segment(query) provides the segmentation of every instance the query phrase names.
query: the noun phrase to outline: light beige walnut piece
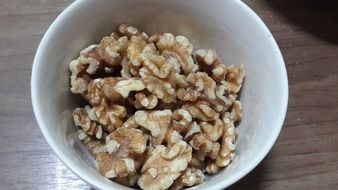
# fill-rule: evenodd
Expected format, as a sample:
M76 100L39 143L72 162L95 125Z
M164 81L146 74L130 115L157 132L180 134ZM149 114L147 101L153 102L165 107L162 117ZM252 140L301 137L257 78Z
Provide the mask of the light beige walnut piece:
M69 68L71 72L71 91L74 93L81 94L85 92L89 83L91 79L91 75L97 74L97 72L103 72L109 73L115 71L120 64L123 56L125 54L128 42L128 37L122 37L117 39L114 33L110 36L105 36L98 45L91 45L80 52L80 57L74 60L69 64Z
M154 137L154 144L156 145L161 144L164 139L167 132L167 130L171 120L172 112L171 110L164 110L148 111L144 111L140 110L136 112L135 111L134 118L136 123L140 126L150 131L152 136Z
M238 65L232 65L228 67L227 68L227 72L226 79L225 79L228 85L228 89L230 93L238 93L242 86L243 81L245 76L245 72L244 67L243 65L236 66Z
M216 82L204 72L198 72L196 73L192 73L188 75L187 79L188 83L194 87L195 87L197 91L203 92L204 95L209 99L215 99L216 97L215 92L216 86Z
M184 135L184 139L187 140L191 138L194 134L202 132L201 131L201 127L193 120L192 115L186 110L182 109L178 109L174 111L172 117L173 119L172 124L172 128L179 133L179 134Z
M187 167L192 157L192 149L186 142L182 140L178 142L173 146L169 148L162 145L157 145L152 152L150 156L144 164L141 171L142 173L141 177L138 180L138 184L142 189L153 190L160 190L169 188L174 182L174 180L178 178L181 174Z
M135 116L133 115L131 116L123 123L122 127L131 128L138 128L139 126L136 122L135 120Z
M191 55L192 50L192 46L187 38L182 37L178 37L179 41L173 34L169 33L165 33L161 35L160 35L157 41L156 45L158 48L161 54L165 57L172 57L176 59L181 66L182 70L186 75L192 72L195 72L198 68L198 67L194 62Z
M208 160L205 170L209 173L214 173L218 171L222 168L228 165L233 158L234 154L234 149L233 143L235 139L232 139L233 135L232 137L234 126L229 119L226 124L222 119L218 119L212 122L201 122L201 132L193 135L190 141L191 146L197 151L197 157L191 165L194 166L199 167L198 165L200 161L204 161L207 156Z
M105 37L101 40L100 44L94 49L92 53L97 53L100 57L108 66L112 67L120 65L120 63L126 51L129 41L127 37L122 37L116 40L114 37L114 34L113 36Z
M227 85L228 86L227 82L223 81L221 83L217 84L215 92L216 96L216 99L212 100L208 99L205 100L208 101L211 105L211 106L215 111L219 112L223 112L227 110L231 107L233 103L236 99L237 98L237 94L229 94Z
M182 88L188 86L185 75L180 74L180 66L176 59L171 57L165 58L164 56L148 53L142 55L143 62L143 66L140 70L139 73L145 84L148 90L166 103L170 103L174 101L176 97L176 88Z
M207 172L212 174L217 172L221 169L230 164L230 162L234 159L235 155L235 147L234 143L236 139L236 130L234 125L232 121L231 122L230 114L226 114L223 118L224 126L225 126L223 134L220 143L220 149L216 159L207 163L206 170Z
M83 130L79 130L78 137L83 143L87 148L91 154L95 156L96 155L101 152L105 152L106 151L105 144L103 139L98 139L94 137L92 137L86 134Z
M182 106L182 108L186 110L191 114L193 118L198 119L204 121L212 121L218 118L219 118L219 113L212 109L209 103L205 101L197 101L199 102L187 103Z
M147 95L144 93L140 92L135 94L135 103L137 107L137 108L141 108L152 109L156 107L158 103L158 99L155 95L151 94Z
M128 96L129 96L130 92L137 91L142 91L145 87L145 86L141 79L135 78L110 77L105 77L107 78L99 78L92 81L89 85L88 91L86 92L84 96L89 103L93 105L101 104L100 103L104 100L108 100L110 104L111 103L123 103Z
M184 188L185 187L189 187L200 184L204 181L204 173L199 169L191 167L188 167L174 183L170 188L172 190L179 190Z
M118 28L119 33L123 35L128 36L129 38L133 36L136 36L140 34L140 32L136 27L129 24L120 24Z
M90 46L84 50L80 52L80 57L90 57L95 59L99 61L102 65L104 67L103 70L108 71L108 74L114 67L119 66L122 59L126 52L126 51L129 41L127 37L120 37L120 38L114 33L113 32L110 36L106 36L101 40L100 44Z
M76 108L73 113L73 117L74 119L75 125L80 126L83 130L85 132L90 136L94 136L99 139L102 138L103 131L109 133L115 129L121 127L127 115L126 107L118 105L113 105L109 106L106 104L102 104L93 107L87 106L84 108Z
M123 177L135 174L138 169L142 166L143 159L141 159L143 154L146 149L147 138L140 130L132 128L120 128L109 134L106 138L106 152L98 153L96 156L96 166L102 175L108 178Z
M84 108L76 108L73 112L73 117L75 125L80 127L86 135L88 135L96 138L97 139L101 139L103 136L103 130L102 125L101 125L96 121L93 120L88 113L90 109L89 105Z
M100 62L95 59L91 58L85 58L81 57L79 58L74 60L70 62L69 67L71 74L70 80L71 84L71 89L70 89L72 93L79 94L84 93L88 88L88 83L89 85L91 79L90 74L94 74L97 70L100 64Z
M144 39L139 36L132 36L129 44L127 50L127 57L129 60L132 66L136 67L141 66L142 62L142 58L141 57L143 50L147 45L147 43ZM155 54L155 48L154 46L153 51Z
M202 70L208 73L215 81L219 82L224 80L227 73L227 71L226 66L221 63L215 51L211 50L206 50L200 49L195 52L195 57L197 62Z
M179 66L178 62L168 60L163 56L149 53L145 53L141 55L142 57L144 67L148 69L152 74L152 75L157 77L163 79L167 78L172 71L173 69L174 71L172 72L179 72Z
M170 103L175 101L176 99L176 91L174 87L169 83L156 77L152 76L148 76L142 79L148 91L154 94L157 98L161 100L165 103ZM143 69L139 70L142 71Z
M242 113L242 109L241 102L239 101L234 101L234 103L232 105L230 115L231 113L230 117L233 123L235 123L241 120L242 115L241 111Z
M174 111L172 116L174 123L175 121L176 126L172 127L180 133L184 133L185 134L190 128L193 122L193 119L191 115L187 110L182 109L178 109Z

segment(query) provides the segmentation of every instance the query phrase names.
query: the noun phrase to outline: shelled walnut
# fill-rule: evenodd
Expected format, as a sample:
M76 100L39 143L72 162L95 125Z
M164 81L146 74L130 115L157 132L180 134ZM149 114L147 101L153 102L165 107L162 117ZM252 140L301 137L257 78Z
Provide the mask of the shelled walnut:
M106 152L101 152L96 155L96 166L101 174L109 178L121 177L125 177L135 173L142 165L142 159L138 159L143 156L142 155L146 149L147 138L140 130L132 128L120 128L109 134L106 138Z
M141 170L142 174L138 181L139 186L143 189L166 189L170 187L173 183L175 179L176 179L180 176L182 171L186 169L191 159L192 155L192 150L190 146L186 142L181 140L174 145L170 148L168 148L162 145L157 145L152 152L150 156L144 164Z
M174 183L171 187L172 190L178 190L183 188L184 187L189 187L200 184L204 181L204 173L199 169L191 167L188 167Z
M69 63L71 92L80 95L88 104L74 109L73 114L74 124L79 127L78 137L95 158L95 163L98 170L102 175L118 183L132 187L153 190L171 189L175 190L193 186L203 183L205 176L213 174L230 164L235 155L235 142L237 135L235 126L240 122L242 115L242 105L238 99L245 75L244 65L224 66L215 51L200 49L194 52L194 46L186 36L168 33L149 35L134 26L127 24L120 24L117 32L103 38L99 44L91 45L81 51L79 57Z

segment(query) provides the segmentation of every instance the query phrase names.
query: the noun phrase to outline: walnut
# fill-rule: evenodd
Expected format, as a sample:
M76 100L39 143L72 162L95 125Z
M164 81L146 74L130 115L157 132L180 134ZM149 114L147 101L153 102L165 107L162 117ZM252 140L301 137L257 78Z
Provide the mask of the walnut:
M139 175L137 174L132 174L130 175L126 176L128 177L117 177L113 179L116 182L123 185L131 187L135 185L136 185L137 181L139 177Z
M178 35L177 37L176 35L176 41L181 44L181 45L185 47L189 54L192 54L193 50L193 45L187 37L182 35Z
M200 133L201 131L201 127L195 122L194 121L191 125L187 125L189 126L189 129L187 133L186 133L184 138L187 140L191 139L191 136L197 133Z
M242 65L237 66L233 65L232 65L228 67L227 66L227 71L226 80L228 85L228 89L230 93L238 93L242 86L243 81L245 76L244 66Z
M91 79L91 76L103 70L106 72L111 72L115 70L120 64L122 57L126 50L128 42L128 40L125 36L116 40L113 34L109 36L103 38L100 44L90 46L86 48L80 52L80 57L74 60L69 64L69 68L71 72L71 91L74 93L81 94L85 92Z
M140 108L152 109L155 108L158 103L158 99L155 95L151 94L147 95L144 93L140 92L135 94L135 100L136 100L135 102L138 106Z
M201 124L200 125L203 132L209 140L214 141L214 142L218 140L222 135L225 127L223 121L221 119L217 119L211 122L201 122Z
M211 97L206 94L201 94L203 93L199 91L199 89L195 87L181 88L177 90L177 97L182 101L192 101L190 102L199 101L206 101L213 110L219 113L223 112L229 109L232 105L235 100L236 100L237 96L236 94L229 94L227 88L227 83L224 81L220 82L222 83L216 85L215 92L215 97L214 99L210 98Z
M112 132L116 128L121 127L126 116L127 116L127 112L125 107L120 105L109 105L102 101L102 103L93 107L87 106L84 108L76 108L73 113L73 117L74 119L75 125L79 126L88 134L92 136L95 134L96 138L102 138L102 132Z
M131 116L127 119L128 120L124 122L122 126L122 127L131 128L137 128L140 126L136 123L135 119L135 116L133 116L135 115Z
M177 95L178 99L180 99L182 101L190 101L194 102L195 101L201 96L201 92L195 89L196 88L189 87L187 88L181 88L177 90Z
M168 127L170 123L172 114L171 110L159 110L155 111L139 111L135 112L134 117L136 123L146 129L150 131L152 136L156 138L154 140L156 145L161 144L164 139L167 132Z
M129 24L120 24L118 28L119 33L123 35L128 36L130 39L133 35L134 36L140 35L140 32L136 27Z
M157 98L161 100L165 103L170 103L175 101L176 97L176 91L174 87L169 83L163 80L157 78L153 76L147 76L147 77L143 79L143 81L148 91L154 94Z
M73 117L75 125L81 127L84 132L88 135L92 136L98 139L101 139L103 136L103 132L102 125L92 119L89 114L90 109L89 106L84 107L86 108L76 108L73 112Z
M98 139L87 135L83 130L79 130L79 134L78 136L79 138L87 148L91 154L95 156L96 155L101 152L105 152L106 150L105 144L103 140L102 139Z
M149 41L153 43L154 43L158 42L159 38L160 40L161 34L156 33L158 34L154 34L149 37Z
M183 126L183 127L187 127L189 124L190 126L193 120L191 114L186 110L182 109L178 109L174 111L172 116L173 118L174 119L179 122L179 124Z
M241 102L237 101L234 101L234 102L231 109L231 117L230 115L232 122L236 123L236 122L240 121L241 117L242 108L241 106Z
M137 67L137 66L141 66L142 62L141 55L143 51L143 50L147 45L146 41L140 37L138 36L132 36L129 44L127 50L127 57L130 61L131 65ZM153 51L154 52L155 52L156 48L154 46Z
M205 169L206 172L210 174L214 174L220 170L221 168L217 166L214 162L209 161L208 160L207 165Z
M222 81L221 84L217 85L215 92L216 96L216 99L214 100L207 99L212 106L217 112L223 112L229 109L235 100L236 100L237 96L236 94L230 94L228 93L227 84L225 81Z
M173 69L174 69L179 72L179 68L177 70L178 63L173 61L166 61L168 60L164 57L159 55L153 54L144 54L143 53L142 58L144 61L143 65L155 76L163 79L168 77L168 76Z
M180 135L181 134L174 129L175 128L169 127L167 130L166 134L165 135L165 139L164 139L167 144L168 147L172 147L173 146L178 142L184 138ZM156 143L155 141L154 144Z
M199 169L191 167L188 167L174 183L171 187L172 190L179 190L183 188L184 187L189 187L200 184L204 181L204 173Z
M71 75L70 80L71 78L71 89L70 89L72 93L80 94L85 92L87 90L90 79L91 81L88 71L92 73L94 69L95 71L97 66L98 68L99 63L98 61L92 58L79 58L70 62L69 67L70 72L71 70ZM90 68L89 71L86 67Z
M105 77L107 78L99 78L92 81L89 85L87 93L86 92L84 96L89 103L93 105L95 105L100 104L103 100L107 100L111 103L120 103L124 101L128 96L131 91L142 91L145 87L142 81L136 78L109 77Z
M172 71L169 75L167 79L165 80L169 83L173 85L175 89L184 88L188 87L188 83L186 78L187 78L186 76L181 74L177 71Z
M141 167L141 164L137 158L145 152L146 148L147 139L144 135L140 130L132 128L120 128L109 134L106 138L106 152L101 152L96 155L96 166L102 175L106 176L107 178L124 177L135 173L138 168Z
M204 50L200 49L195 52L195 56L196 60L199 65L201 69L208 73L215 81L220 82L224 80L227 73L227 69L226 68L220 61L215 51L211 50Z
M197 123L193 121L192 115L186 110L182 109L178 109L174 111L172 117L174 119L172 128L180 133L180 134L185 135L184 138L186 141L191 136L196 133L198 133L201 131L200 127Z
M235 155L235 147L234 143L236 139L236 131L233 123L228 116L223 118L224 126L224 131L221 139L219 152L215 160L213 161L209 161L209 163L207 163L206 171L209 173L215 173L221 169L222 168L228 165L233 159Z
M186 45L186 40L182 39L184 38L179 37L179 42L173 34L169 33L163 33L159 38L156 44L161 54L165 57L172 57L176 59L179 63L184 73L184 74L188 74L192 72L195 72L198 68L198 66L194 64L190 51L191 51L191 47L188 46L190 45Z
M204 152L207 153L212 151L214 147L214 142L213 142L207 138L204 134L199 133L194 135L193 134L192 140L190 142L191 146L196 150L199 150Z
M120 72L121 76L126 78L128 77L132 77L132 75L130 69L131 66L129 65L131 65L126 57L124 57L121 62L121 67L122 67Z
M192 73L188 75L187 80L189 83L195 87L197 91L201 91L208 99L214 99L216 98L215 91L216 87L216 83L212 78L207 75L207 73L202 72L198 72L196 73Z
M168 148L162 145L157 145L151 153L150 157L146 161L143 166L141 170L142 174L138 181L138 185L143 189L151 189L155 190L166 189L170 187L173 183L175 179L179 177L182 171L186 169L192 157L192 150L190 146L185 142L181 140L181 141L177 142L173 147Z
M204 171L205 167L205 157L207 156L201 157L203 158L199 157L198 158L197 152L196 154L195 150L193 150L192 158L190 162L189 163L189 167L193 167L201 170Z
M101 104L101 102L109 100L112 103L120 103L124 101L122 96L118 93L115 91L114 87L120 78L114 77L108 77L106 78L101 78L95 79L93 80L89 83L87 92L83 95L86 100L92 105L97 105Z
M144 82L143 84L142 80L137 79L133 78L129 78L127 79L123 79L117 82L115 86L114 87L115 91L120 94L123 98L127 98L130 92L133 91L141 91L146 88L145 87Z
M122 37L118 39L116 39L116 35L113 33L111 36L107 36L102 39L99 45L94 48L88 52L86 56L91 57L92 57L98 60L102 63L104 63L104 66L109 68L113 68L120 65L122 58L126 52L129 41L127 37Z
M197 102L184 104L182 108L188 111L192 116L194 118L204 121L210 121L214 120L219 117L219 114L211 108L209 103L205 101L199 101Z
M206 122L202 122L201 125L201 132L194 135L193 136L190 141L191 146L196 150L203 154L207 155L210 159L214 160L219 156L219 152L221 147L220 143L218 143L218 140L222 137L223 133L224 135L225 125L222 120L218 119L216 120L208 123Z

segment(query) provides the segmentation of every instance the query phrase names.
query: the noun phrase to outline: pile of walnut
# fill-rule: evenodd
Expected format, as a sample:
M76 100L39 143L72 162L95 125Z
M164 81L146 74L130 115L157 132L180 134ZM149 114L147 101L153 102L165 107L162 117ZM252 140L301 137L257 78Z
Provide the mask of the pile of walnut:
M80 127L79 137L95 157L96 167L102 175L124 185L154 190L165 189L179 189L203 183L205 173L213 174L228 165L235 156L235 148L234 143L237 136L235 126L241 118L241 104L237 99L245 74L243 66L224 66L213 50L200 50L194 51L191 42L184 36L176 36L170 33L158 34L150 36L134 27L126 24L121 24L118 28L118 32L103 38L99 44L91 45L80 52L80 57L72 61L69 66L71 73L71 92L82 96L90 104L82 108L76 108L73 113L75 124Z

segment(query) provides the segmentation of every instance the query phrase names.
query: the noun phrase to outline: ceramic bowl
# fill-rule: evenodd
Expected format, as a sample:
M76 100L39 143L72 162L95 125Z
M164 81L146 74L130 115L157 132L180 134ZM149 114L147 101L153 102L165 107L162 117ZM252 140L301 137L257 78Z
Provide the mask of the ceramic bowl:
M78 176L93 187L99 189L128 189L101 176L97 171L93 163L93 159L74 138L71 134L77 130L72 120L72 111L78 104L78 98L70 93L68 63L78 56L80 50L91 44L99 42L102 37L111 33L121 23L131 23L150 34L167 32L184 35L190 38L196 48L210 48L215 50L225 65L236 64L244 64L247 74L240 98L243 108L243 118L238 128L239 134L236 144L236 156L229 166L215 175L208 177L204 183L192 189L208 189L212 190L226 188L240 179L256 167L267 154L275 142L280 132L287 108L288 94L288 87L287 74L281 53L272 35L258 16L247 6L239 0L184 0L149 0L145 1L137 0L77 0L62 12L48 29L39 46L34 61L31 82L31 95L35 115L43 135L55 153L64 164Z

